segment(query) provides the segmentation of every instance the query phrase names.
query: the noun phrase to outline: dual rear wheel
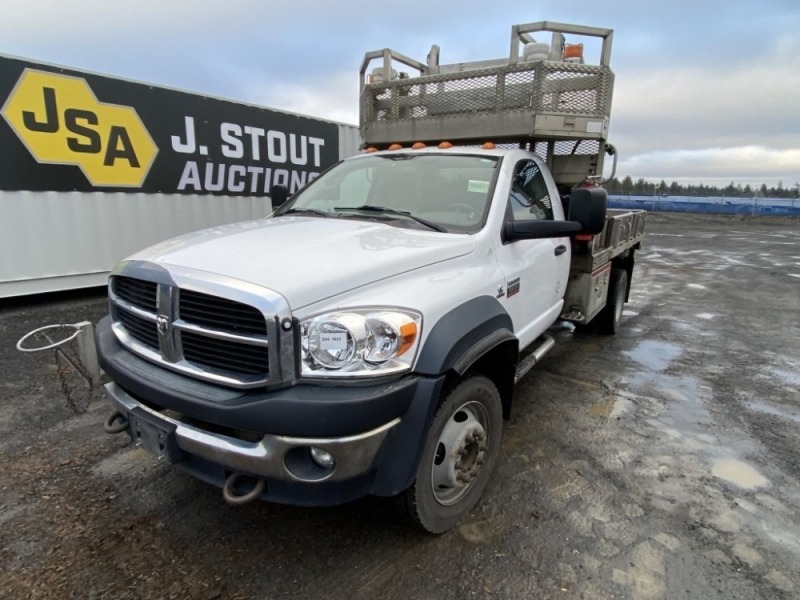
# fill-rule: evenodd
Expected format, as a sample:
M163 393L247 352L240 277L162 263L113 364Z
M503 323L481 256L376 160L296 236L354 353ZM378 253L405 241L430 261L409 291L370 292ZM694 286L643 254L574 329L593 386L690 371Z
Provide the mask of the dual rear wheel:
M595 318L598 333L609 335L616 334L619 328L627 293L628 278L628 274L626 270L622 268L612 268L610 278L607 300L606 305Z

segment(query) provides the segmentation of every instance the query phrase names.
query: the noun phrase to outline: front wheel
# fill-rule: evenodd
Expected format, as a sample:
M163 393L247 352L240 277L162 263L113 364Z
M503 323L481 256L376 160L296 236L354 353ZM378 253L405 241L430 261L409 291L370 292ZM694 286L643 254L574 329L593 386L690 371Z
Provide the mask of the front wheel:
M421 458L414 484L398 497L398 505L415 523L430 533L444 533L462 520L478 501L488 482L499 452L502 421L502 411L500 397L495 385L485 376L473 376L461 382L449 392L436 413Z

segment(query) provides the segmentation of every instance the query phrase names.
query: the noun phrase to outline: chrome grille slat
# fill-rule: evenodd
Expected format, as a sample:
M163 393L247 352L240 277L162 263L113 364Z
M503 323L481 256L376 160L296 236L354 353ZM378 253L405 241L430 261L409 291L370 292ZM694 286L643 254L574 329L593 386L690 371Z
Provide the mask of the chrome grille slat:
M230 342L246 344L258 346L268 346L269 344L265 335L234 333L199 326L180 320L178 320L172 323L174 327L182 331L186 331Z

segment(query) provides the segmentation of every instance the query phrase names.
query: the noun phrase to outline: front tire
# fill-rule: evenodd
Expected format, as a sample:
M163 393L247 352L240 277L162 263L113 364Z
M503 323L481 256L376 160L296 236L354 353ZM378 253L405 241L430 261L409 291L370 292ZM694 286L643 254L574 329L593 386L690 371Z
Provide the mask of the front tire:
M398 507L416 524L431 533L442 533L452 528L465 517L478 501L488 482L499 452L502 423L502 408L499 394L494 384L485 376L472 376L462 381L449 392L436 413L427 438L414 484L398 497Z

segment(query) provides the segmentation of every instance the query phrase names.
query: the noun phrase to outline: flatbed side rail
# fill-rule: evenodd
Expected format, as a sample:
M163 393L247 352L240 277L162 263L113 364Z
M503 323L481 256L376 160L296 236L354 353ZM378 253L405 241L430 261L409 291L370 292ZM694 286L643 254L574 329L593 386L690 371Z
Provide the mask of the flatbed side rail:
M571 270L591 273L603 265L633 248L639 248L644 238L647 211L639 210L629 211L609 210L604 231L593 237L584 248L573 248L573 256Z

